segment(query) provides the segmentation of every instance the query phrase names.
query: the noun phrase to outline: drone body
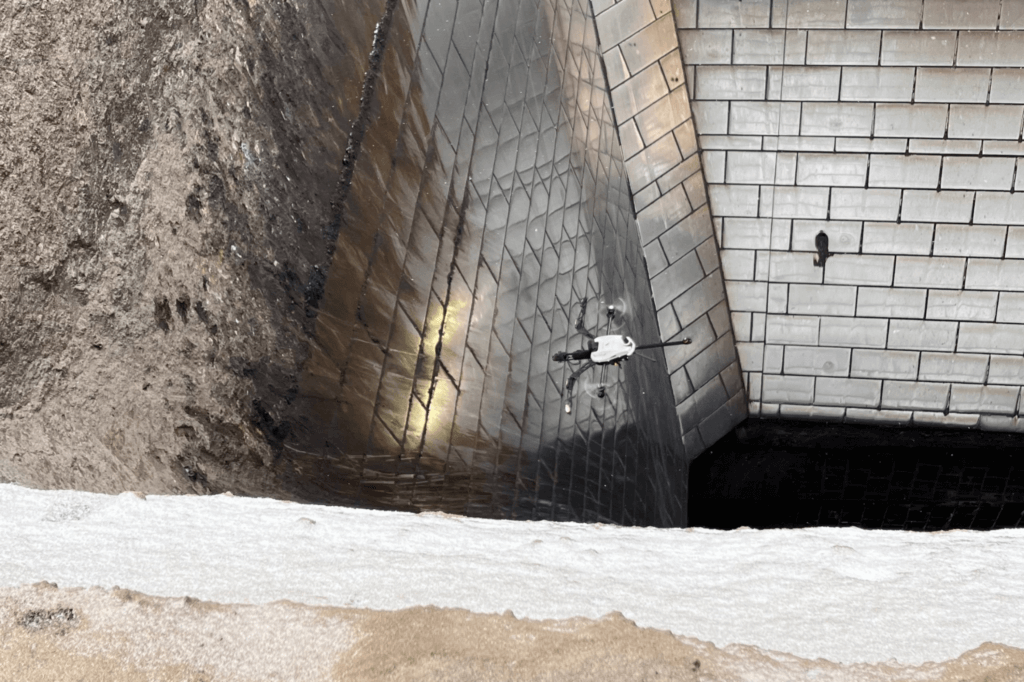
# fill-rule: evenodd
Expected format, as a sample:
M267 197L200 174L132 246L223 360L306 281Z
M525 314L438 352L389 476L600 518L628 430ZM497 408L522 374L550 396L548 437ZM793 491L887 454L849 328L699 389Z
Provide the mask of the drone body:
M636 349L636 344L632 338L622 335L607 335L597 337L592 340L597 344L597 349L591 352L590 359L594 364L610 364L629 358Z

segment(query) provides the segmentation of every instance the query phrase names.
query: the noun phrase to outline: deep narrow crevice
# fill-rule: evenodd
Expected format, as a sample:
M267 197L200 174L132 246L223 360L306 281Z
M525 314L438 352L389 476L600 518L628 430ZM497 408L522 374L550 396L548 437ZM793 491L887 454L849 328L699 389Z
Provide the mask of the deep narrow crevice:
M449 322L448 315L452 292L452 284L457 266L457 262L464 232L466 211L470 198L470 187L467 181L460 207L455 235L453 241L452 254L447 276L447 288L442 306L443 314L438 333L438 339L434 349L434 359L429 390L425 406L427 414L435 407L434 400L439 374L444 373L455 388L455 396L450 399L457 402L461 388L452 373L444 364L441 358L445 332ZM423 440L421 440L415 454L416 466L413 478L420 480L423 476L421 461ZM417 491L414 487L410 500L410 505L415 502ZM424 338L420 350L421 356L428 340ZM447 470L447 456L444 464Z
M458 393L458 382L455 382L449 369L443 366L441 357L446 329L449 323L448 315L452 292L452 284L457 266L457 261L465 229L465 220L466 208L469 201L469 188L468 183L464 191L462 204L460 208L456 230L453 242L452 256L449 265L446 281L447 287L443 304L443 315L435 348L435 358L431 384L428 395L427 407L428 412L432 405L438 374L442 370L452 379Z

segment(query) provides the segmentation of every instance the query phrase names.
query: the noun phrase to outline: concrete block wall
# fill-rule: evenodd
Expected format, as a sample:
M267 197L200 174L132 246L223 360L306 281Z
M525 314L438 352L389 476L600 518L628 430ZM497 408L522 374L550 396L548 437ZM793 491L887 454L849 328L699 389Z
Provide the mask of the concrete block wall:
M691 338L691 345L668 347L665 354L687 457L693 459L748 416L719 255L712 224L706 183L698 149L671 0L595 0L593 4L602 54L644 252L663 342Z
M714 225L749 406L752 415L1020 430L1020 387L1024 378L1024 201L1021 157L1024 153L1024 4L1015 0L674 0L674 13ZM815 265L817 234L827 234L830 255L822 268Z

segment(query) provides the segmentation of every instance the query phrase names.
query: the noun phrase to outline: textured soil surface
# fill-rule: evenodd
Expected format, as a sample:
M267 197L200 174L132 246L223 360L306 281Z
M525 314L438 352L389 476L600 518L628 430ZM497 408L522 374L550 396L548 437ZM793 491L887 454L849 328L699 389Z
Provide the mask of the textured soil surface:
M126 682L136 680L242 681L255 680L602 680L675 680L693 682L756 680L763 682L809 680L826 682L1014 682L1024 677L1024 650L986 644L950 662L911 667L883 664L842 666L821 659L812 661L744 646L716 647L707 643L639 627L616 613L599 620L534 621L431 607L389 612L313 607L284 602L260 606L221 605L189 599L157 599L126 590L62 589L48 582L0 592L0 680L68 680Z
M202 492L226 490L280 496L281 442L289 427L277 416L294 392L311 320L306 309L307 289L319 287L332 246L326 229L352 119L357 114L362 72L340 73L333 64L364 64L379 3L365 3L367 18L350 11L339 29L324 2L251 4L246 0L142 0L112 3L96 0L11 1L0 4L0 480L36 487L99 491Z

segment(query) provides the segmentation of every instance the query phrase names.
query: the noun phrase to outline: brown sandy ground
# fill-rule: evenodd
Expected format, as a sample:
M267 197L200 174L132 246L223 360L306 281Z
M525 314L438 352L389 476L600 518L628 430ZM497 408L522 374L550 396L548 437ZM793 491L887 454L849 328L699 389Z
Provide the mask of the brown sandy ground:
M283 601L261 606L216 604L185 598L156 598L121 589L60 589L48 582L0 591L0 681L83 681L126 682L138 680L236 681L263 680L453 680L650 680L774 682L805 680L827 682L1018 682L1024 679L1024 650L988 643L952 661L915 667L888 664L844 666L820 659L813 661L736 644L725 648L662 631L640 628L617 613L598 620L529 621L506 615L477 615L463 610L423 607L394 612L312 607Z

